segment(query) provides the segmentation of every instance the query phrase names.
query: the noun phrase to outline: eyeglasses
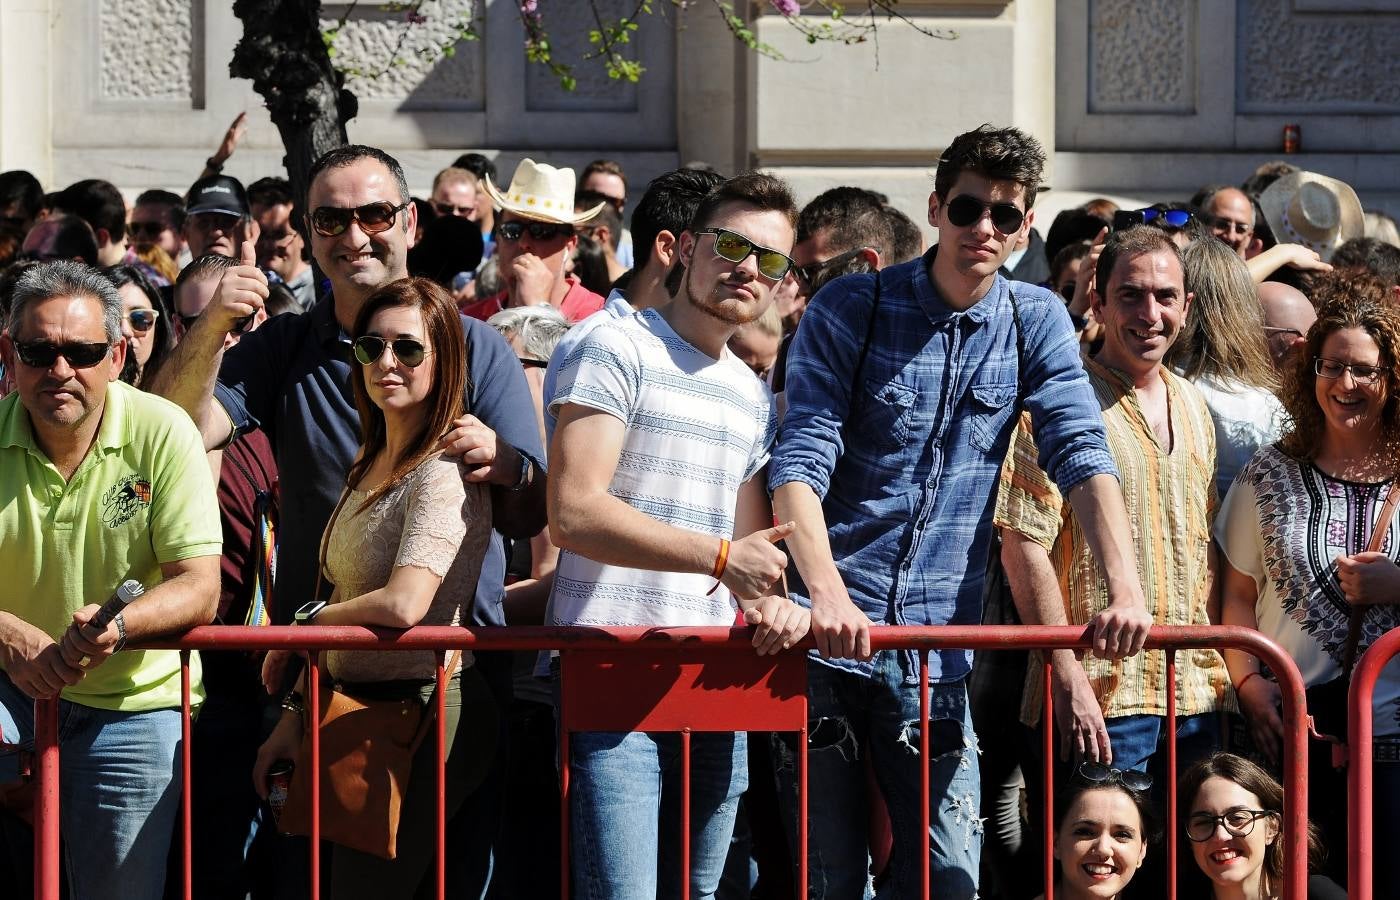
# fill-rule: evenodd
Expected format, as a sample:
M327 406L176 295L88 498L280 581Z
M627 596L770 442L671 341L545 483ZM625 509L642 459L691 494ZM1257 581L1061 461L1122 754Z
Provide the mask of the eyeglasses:
M360 364L366 366L374 364L382 358L386 347L390 348L396 360L409 368L416 368L423 363L429 352L420 341L410 338L397 338L390 341L376 335L364 335L353 341L353 350L355 357Z
M499 224L497 228L497 236L501 239L512 243L518 241L527 231L532 240L539 241L545 241L560 235L568 236L574 233L573 225L532 221L526 222L512 221Z
M1186 835L1192 842L1203 843L1214 837L1218 825L1222 825L1231 836L1243 837L1252 833L1256 819L1274 816L1276 812L1269 810L1254 810L1240 807L1231 809L1221 815L1215 816L1204 813L1193 814L1186 824Z
M1274 326L1264 326L1265 333L1270 337L1283 336L1299 339L1303 338L1304 334L1298 329Z
M831 269L849 262L871 248L862 246L845 252L826 260L809 264L805 266L794 266L794 271L810 289L815 288L823 275Z
M1337 361L1321 357L1315 357L1313 367L1315 372L1318 376L1329 379L1339 379L1344 372L1350 372L1357 384L1377 384L1386 373L1390 372L1390 368L1377 366L1347 364Z
M159 316L159 311L154 309L138 309L131 310L127 314L127 318L134 330L142 332L149 331L155 324Z
M318 234L328 237L338 236L348 229L352 222L358 222L361 230L368 234L376 234L387 230L393 223L398 213L407 207L407 202L395 205L387 201L380 201L351 208L329 207L318 207L310 213L309 220L312 227Z
M1024 222L1025 212L1010 203L989 203L971 195L964 194L953 198L947 205L947 216L950 223L958 227L964 227L972 225L980 220L984 212L990 210L992 224L997 231L1003 234L1010 234L1019 230Z
M56 344L45 341L15 342L16 355L23 364L32 368L47 369L52 367L60 356L67 360L68 364L75 369L91 368L101 362L107 355L110 348L107 343L72 343Z
M158 237L166 228L165 224L160 222L133 222L128 223L127 229L131 236L137 239L146 238L153 239Z
M1238 222L1224 217L1207 217L1207 221L1212 228L1225 234L1248 235L1252 230L1252 226L1242 222Z
M430 201L432 207L439 216L456 215L462 217L468 217L475 211L475 205L457 205L436 201Z
M1110 767L1099 762L1086 761L1080 764L1077 773L1080 779L1096 785L1117 783L1132 791L1140 792L1150 790L1153 780L1150 774L1131 769L1125 770Z
M794 263L789 256L779 251L759 245L742 235L724 228L696 229L693 234L709 234L714 236L714 248L716 255L725 260L736 264L741 263L751 255L755 255L759 273L766 278L775 281L782 280L793 267Z
M231 231L243 221L241 216L218 212L201 212L191 214L188 219L193 227L206 232L217 230L227 233Z

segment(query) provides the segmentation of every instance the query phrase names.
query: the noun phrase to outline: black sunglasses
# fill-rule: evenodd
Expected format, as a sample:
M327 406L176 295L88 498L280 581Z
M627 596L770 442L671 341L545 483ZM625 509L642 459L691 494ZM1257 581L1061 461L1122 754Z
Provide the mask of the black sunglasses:
M396 360L409 368L415 368L423 363L428 351L420 341L410 338L397 338L390 341L376 335L364 335L353 341L353 351L356 359L361 365L370 366L382 358L386 346L391 349Z
M1125 770L1110 767L1104 764L1092 761L1084 761L1077 770L1078 777L1084 781L1095 785L1117 783L1132 791L1141 792L1149 790L1154 782L1150 774L1130 769Z
M967 227L979 221L985 211L990 211L992 225L1001 234L1010 234L1019 230L1025 220L1025 213L1012 203L989 203L971 195L964 194L953 198L947 205L947 216L950 223L958 227Z
M76 369L90 368L98 364L107 356L110 346L106 343L72 343L56 344L45 341L15 342L16 355L23 364L32 368L47 369L52 367L60 356L67 360L70 366Z
M501 239L512 243L518 241L527 231L532 240L539 241L547 240L560 235L568 236L574 234L574 227L570 225L532 221L527 222L513 221L499 224L497 228L497 236Z
M794 266L794 270L810 289L816 287L819 280L828 270L851 261L870 248L863 246L845 252L826 260L809 264L805 266Z
M741 263L751 255L755 256L759 273L766 278L775 281L782 280L794 266L793 261L788 255L774 249L759 245L741 234L723 228L697 229L692 233L714 235L714 247L716 255L725 260L736 264Z
M139 222L133 221L128 224L127 229L131 236L135 238L145 237L152 238L156 238L164 231L166 226L160 222Z
M149 331L155 324L159 316L159 311L152 309L144 309L138 308L127 312L127 318L134 330L142 332Z
M439 216L456 215L463 217L469 216L475 209L475 204L458 206L453 204L437 201L430 201L430 205Z
M312 228L320 235L330 237L338 236L348 229L352 222L358 222L362 231L368 234L376 234L387 230L393 223L398 213L407 207L408 203L395 205L387 201L379 201L352 208L328 207L317 207L308 217Z

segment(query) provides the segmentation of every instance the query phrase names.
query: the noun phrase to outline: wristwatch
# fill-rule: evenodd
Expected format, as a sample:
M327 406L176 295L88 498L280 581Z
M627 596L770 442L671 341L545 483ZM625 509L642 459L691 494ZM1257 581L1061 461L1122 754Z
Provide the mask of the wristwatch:
M529 457L522 453L518 453L521 461L517 481L507 489L513 491L519 491L529 486L533 482L534 467L532 462Z

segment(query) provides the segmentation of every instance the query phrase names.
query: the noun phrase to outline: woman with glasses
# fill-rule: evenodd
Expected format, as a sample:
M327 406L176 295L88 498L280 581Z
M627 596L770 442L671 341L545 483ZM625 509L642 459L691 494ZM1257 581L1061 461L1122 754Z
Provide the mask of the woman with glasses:
M1120 897L1145 860L1155 827L1146 796L1152 780L1146 773L1113 769L1097 762L1084 762L1056 797L1054 856L1058 860L1060 872L1053 889L1054 900L1113 900Z
M121 329L130 346L127 365L121 379L139 388L148 374L155 371L174 348L175 340L172 324L157 290L139 268L129 265L117 265L100 270L116 286L123 303L123 317Z
M1282 816L1284 792L1279 782L1259 766L1242 757L1222 752L1200 761L1184 772L1178 781L1178 820L1184 829L1179 896L1220 900L1278 900L1283 894L1285 863ZM1308 900L1340 900L1347 895L1336 883L1314 871L1326 856L1317 829L1308 824ZM1188 853L1195 866L1186 861Z
M440 439L463 413L467 366L463 333L455 305L440 286L424 278L408 278L387 284L366 298L353 327L353 355L361 371L351 380L364 440L322 541L323 575L335 587L328 604L310 603L298 611L297 621L319 625L368 625L394 628L461 624L473 596L491 531L490 499L485 486L465 483L462 461L442 455ZM432 873L438 780L434 723L417 750L403 796L395 859L390 860L338 845L332 856L332 895L337 898L412 898ZM446 705L446 796L448 825L484 774L498 731L494 702L468 651L455 666L450 653ZM432 715L437 655L430 651L327 651L324 670L349 694L387 699L418 698ZM255 788L265 797L268 768L277 760L297 758L305 728L302 690L290 695L278 726L260 750L254 770Z
M1391 501L1400 501L1396 478L1400 457L1400 318L1385 286L1372 275L1332 275L1322 280L1314 295L1319 316L1285 378L1281 399L1290 424L1279 443L1261 448L1236 478L1217 517L1214 531L1224 554L1222 616L1225 624L1256 628L1277 642L1295 660L1308 689L1308 708L1321 734L1344 738L1349 667L1374 640L1400 623L1400 530ZM1375 809L1378 847L1392 845L1400 836L1400 768L1392 760L1400 748L1400 667L1393 663L1385 668L1375 690ZM1257 752L1278 767L1283 734L1279 687L1254 657L1228 649L1224 655ZM1333 744L1313 739L1308 759L1310 808L1334 852L1327 871L1337 881L1345 880L1346 786L1344 771L1333 767ZM1378 870L1400 879L1394 853L1378 861Z

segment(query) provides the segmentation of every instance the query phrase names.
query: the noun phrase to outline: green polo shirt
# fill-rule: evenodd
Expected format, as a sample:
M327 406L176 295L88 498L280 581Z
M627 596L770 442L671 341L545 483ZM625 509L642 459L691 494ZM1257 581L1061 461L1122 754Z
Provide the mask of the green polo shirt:
M35 442L28 413L14 393L0 401L0 607L57 638L70 626L72 613L87 604L104 603L124 579L134 578L149 588L162 581L161 564L222 553L222 534L214 485L200 436L188 415L176 405L118 382L108 384L104 412L93 447L67 483ZM178 651L120 652L63 692L64 699L95 708L136 711L177 707L181 704ZM195 701L203 699L198 654L192 654L192 682Z

